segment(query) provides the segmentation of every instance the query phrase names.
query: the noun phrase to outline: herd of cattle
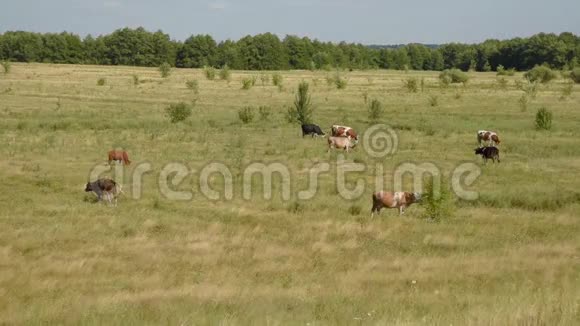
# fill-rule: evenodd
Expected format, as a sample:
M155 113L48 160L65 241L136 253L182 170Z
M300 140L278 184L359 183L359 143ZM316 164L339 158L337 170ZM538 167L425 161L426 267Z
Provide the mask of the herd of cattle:
M420 202L422 198L421 194L416 192L402 192L380 191L372 194L372 200L371 217L373 217L375 212L379 215L381 208L398 208L400 215L404 213L405 208L409 207L411 204ZM358 136L355 130L351 127L338 125L331 126L331 136L327 138L328 148L328 152L332 149L342 149L347 152L358 144ZM102 178L92 182L87 182L85 189L86 192L94 192L100 202L105 198L110 205L116 206L118 196L123 193L121 185L108 178ZM495 163L495 161L500 162L499 153L499 149L495 146L500 144L500 139L496 132L484 130L477 131L477 139L479 147L475 149L475 155L481 155L485 164L489 158ZM131 162L126 151L112 150L108 152L108 159L109 165L116 161L125 165L129 165ZM320 136L325 138L326 135L318 125L314 124L301 124L303 138L308 135L315 137Z

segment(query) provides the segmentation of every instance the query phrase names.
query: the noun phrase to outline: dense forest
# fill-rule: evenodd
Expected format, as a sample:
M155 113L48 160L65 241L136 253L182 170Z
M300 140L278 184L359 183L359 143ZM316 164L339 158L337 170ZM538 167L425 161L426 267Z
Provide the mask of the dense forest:
M438 70L457 68L464 70L491 71L501 66L518 70L527 70L535 66L544 64L557 69L567 69L580 66L580 37L571 33L551 34L541 33L528 38L516 38L508 40L488 40L479 44L469 44L451 43L438 46L415 44L396 46L366 46L361 44L324 42L289 35L282 39L271 33L246 36L236 41L228 40L217 43L210 35L193 35L184 41L175 41L162 31L150 32L142 28L124 28L95 38L90 35L84 38L71 33L37 33L21 31L10 31L0 34L0 61L114 65L157 66L165 62L177 67L197 68L205 66L221 67L226 65L233 69L248 70L321 69L339 68L352 69L393 69Z

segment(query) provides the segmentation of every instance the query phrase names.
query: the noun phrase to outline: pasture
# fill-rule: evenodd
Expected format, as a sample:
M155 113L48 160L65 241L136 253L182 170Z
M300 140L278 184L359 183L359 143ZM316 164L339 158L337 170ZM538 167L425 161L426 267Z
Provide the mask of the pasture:
M578 325L580 318L580 87L575 85L571 95L563 97L564 78L539 87L537 94L522 108L521 72L498 83L495 73L471 73L468 84L440 87L436 72L370 71L340 72L349 84L342 90L326 82L336 72L284 71L282 88L272 85L272 72L232 71L231 81L205 79L204 70L180 69L163 79L154 68L27 64L13 64L11 72L0 77L0 323L14 324L269 324L327 325L331 324ZM469 189L479 192L479 200L457 202L454 216L435 221L424 218L422 205L412 205L401 218L395 210L382 210L380 217L369 218L377 166L382 166L386 190L392 190L392 170L406 162L435 164L447 176L460 163L475 162L483 172ZM359 179L366 183L363 196L348 201L340 197L336 189L337 152L327 153L326 140L301 137L300 125L288 123L285 117L300 81L309 82L315 122L327 133L334 122L351 126L361 134L369 127L367 106L371 99L379 99L386 109L381 121L396 130L399 142L395 155L382 159L371 158L360 146L345 156L346 161L368 165L366 170L348 175L349 188ZM126 167L122 182L126 193L115 209L98 204L83 190L91 168L106 165L108 151L115 148L128 150L132 163ZM281 199L279 179L274 178L274 197L265 201L257 190L249 200L242 199L239 180L244 167L253 162L286 164L291 174L292 200ZM231 168L235 182L233 200L209 200L200 193L199 172L209 162L220 162ZM192 172L176 188L194 193L190 200L169 200L158 190L160 172L166 163L184 163ZM478 129L496 130L501 138L501 164L484 166L474 151ZM297 200L296 193L308 186L308 170L319 162L330 162L330 172L321 175L317 194L310 200ZM195 103L191 118L173 125L165 115L166 106L176 102ZM142 162L150 162L152 171L144 175L141 199L132 199L131 173ZM554 112L552 131L535 130L534 115L541 106ZM254 107L254 121L241 123L237 111L246 106ZM423 88L411 93L402 82L413 77L424 80ZM257 83L249 89L242 89L242 80L255 75ZM270 115L262 120L257 107L265 106ZM196 79L198 93L185 84ZM221 183L219 178L210 180L217 190ZM405 179L404 187L410 191L411 180Z

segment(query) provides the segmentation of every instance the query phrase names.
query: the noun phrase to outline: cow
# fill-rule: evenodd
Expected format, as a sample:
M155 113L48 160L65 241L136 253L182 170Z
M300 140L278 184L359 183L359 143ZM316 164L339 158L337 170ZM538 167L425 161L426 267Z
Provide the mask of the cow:
M500 140L496 132L483 130L479 130L477 133L477 139L480 147L482 147L482 142L488 142L488 146L494 146L499 144Z
M374 211L380 214L380 210L385 207L386 208L398 208L400 216L404 213L404 209L414 203L417 203L421 201L421 194L416 192L398 192L381 191L373 193L372 200L371 219L374 215Z
M312 135L312 137L319 136L325 137L326 135L321 129L318 125L312 124L301 124L302 132L303 137L307 135Z
M343 149L348 153L349 149L353 148L357 145L358 141L357 140L353 140L348 137L329 137L328 140L328 151L329 153L332 148Z
M109 204L112 204L112 199L114 199L114 206L117 206L117 198L122 192L122 185L118 184L113 180L105 178L101 178L93 182L88 182L85 187L85 192L94 192L97 196L98 201L101 202L103 199L103 195L105 196Z
M488 159L492 159L492 160L494 164L496 159L498 163L500 163L499 150L497 147L492 146L490 147L480 147L475 149L475 154L477 155L481 155L484 161L484 164L486 164Z
M112 161L118 161L120 164L121 162L125 165L129 165L131 162L128 157L128 155L126 151L122 151L112 150L108 152L108 159L109 165L110 165Z
M334 125L331 128L331 135L335 137L346 137L357 140L358 142L358 136L355 130L350 127L346 126Z

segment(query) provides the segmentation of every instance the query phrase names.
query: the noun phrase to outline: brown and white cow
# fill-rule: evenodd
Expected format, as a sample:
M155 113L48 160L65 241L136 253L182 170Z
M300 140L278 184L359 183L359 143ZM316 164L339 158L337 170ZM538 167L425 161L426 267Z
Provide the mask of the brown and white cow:
M375 210L379 215L382 208L398 208L401 216L404 212L404 209L414 203L421 202L421 194L416 192L398 192L381 191L373 193L372 198L373 205L371 211L371 217L373 217Z
M331 128L331 135L335 137L347 137L353 139L358 140L358 136L355 130L350 127L346 126L334 125Z
M343 149L347 152L356 146L358 142L359 141L351 139L348 137L329 137L328 140L328 151L329 153L332 148Z
M477 139L480 147L482 147L482 142L487 142L488 146L492 146L496 145L500 143L500 140L496 132L483 130L479 130L477 133Z

